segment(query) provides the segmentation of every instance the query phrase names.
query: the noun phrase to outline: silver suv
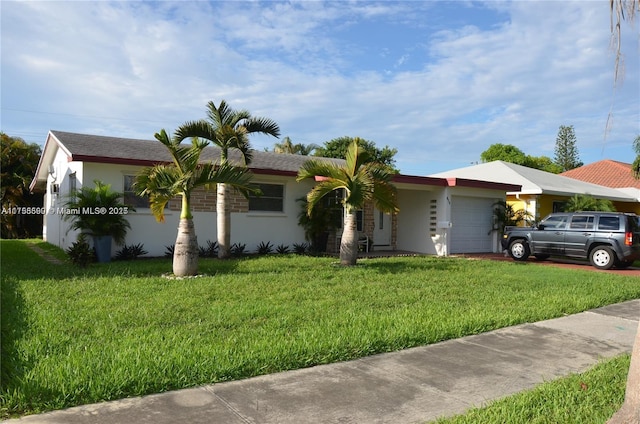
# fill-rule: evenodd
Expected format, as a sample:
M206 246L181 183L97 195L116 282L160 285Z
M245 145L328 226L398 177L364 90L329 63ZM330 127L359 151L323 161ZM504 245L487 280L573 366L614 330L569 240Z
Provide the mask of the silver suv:
M532 254L542 261L550 256L559 256L584 259L588 259L593 266L600 269L609 269L613 267L624 268L628 267L636 260L640 260L640 221L638 215L627 213L603 212L576 212L572 213L553 213L541 221L537 227L528 228L520 227L507 227L503 236L502 245L514 260L525 261Z

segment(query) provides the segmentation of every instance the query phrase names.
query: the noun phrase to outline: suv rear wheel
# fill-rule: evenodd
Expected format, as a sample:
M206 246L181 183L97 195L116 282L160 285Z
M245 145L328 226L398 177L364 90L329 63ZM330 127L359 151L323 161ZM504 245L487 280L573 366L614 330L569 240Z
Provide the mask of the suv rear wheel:
M518 239L513 241L509 246L508 252L513 259L519 261L526 261L530 254L530 249L526 241L522 239Z
M598 269L607 270L612 268L616 262L616 258L615 254L611 248L607 246L595 246L590 253L589 258L592 265Z

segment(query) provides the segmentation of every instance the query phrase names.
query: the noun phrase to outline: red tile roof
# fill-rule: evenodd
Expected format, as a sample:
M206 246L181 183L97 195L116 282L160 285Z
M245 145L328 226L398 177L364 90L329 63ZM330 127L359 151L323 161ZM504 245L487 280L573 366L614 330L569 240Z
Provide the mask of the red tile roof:
M634 178L632 171L631 164L612 160L606 159L564 172L560 174L564 176L582 181L613 188L624 188L631 187L640 188L640 180Z

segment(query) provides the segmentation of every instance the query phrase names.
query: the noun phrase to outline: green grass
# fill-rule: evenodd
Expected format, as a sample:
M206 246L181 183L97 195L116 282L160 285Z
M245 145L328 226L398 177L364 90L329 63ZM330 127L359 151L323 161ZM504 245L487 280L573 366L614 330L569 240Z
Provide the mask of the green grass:
M607 421L622 405L625 393L626 379L630 362L629 354L602 362L586 372L573 375L540 385L534 389L493 402L486 407L473 409L463 415L437 420L436 424L559 424L601 424Z
M516 263L430 257L405 257L362 260L353 268L336 267L336 259L281 255L223 261L214 259L200 260L200 272L208 276L174 281L160 276L171 271L171 263L167 258L93 265L86 269L50 264L31 251L23 241L0 241L2 267L1 316L2 346L0 416L21 415L99 401L158 392L356 358L473 334L524 322L536 321L640 297L640 285L620 275Z

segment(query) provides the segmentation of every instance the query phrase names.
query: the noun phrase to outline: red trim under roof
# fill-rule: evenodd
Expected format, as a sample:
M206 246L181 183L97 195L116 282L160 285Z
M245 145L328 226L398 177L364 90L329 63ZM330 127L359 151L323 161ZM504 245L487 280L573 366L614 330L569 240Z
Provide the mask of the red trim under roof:
M81 162L112 164L138 165L141 166L152 166L158 163L171 163L169 162L161 161L157 161L134 159L123 158L107 157L100 156L78 155L73 155L68 158L68 162L76 161Z
M509 192L516 192L521 190L521 186L517 185L451 177L445 178L405 175L403 174L396 174L392 179L393 182L421 185L426 185L444 187L463 187L498 190ZM143 166L152 166L159 163L170 163L168 162L98 156L82 155L73 155L67 160L97 163L119 164ZM265 175L272 175L293 177L297 176L297 172L292 171L256 168L250 168L254 174Z
M447 183L444 178L428 177L407 175L401 174L397 174L392 178L392 182L413 184L439 186L446 187Z

